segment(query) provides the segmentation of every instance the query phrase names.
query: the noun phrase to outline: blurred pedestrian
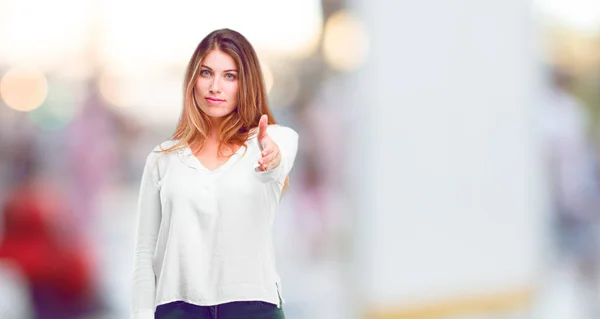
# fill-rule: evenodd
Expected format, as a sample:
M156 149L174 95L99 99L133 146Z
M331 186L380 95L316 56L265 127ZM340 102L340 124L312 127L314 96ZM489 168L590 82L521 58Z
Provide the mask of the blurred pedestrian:
M597 179L595 153L589 134L590 118L584 106L569 92L572 81L571 76L559 70L553 70L550 87L545 101L543 118L546 150L554 207L553 221L559 261L573 267L580 281L589 292L591 317L596 318L600 311L597 301L599 296L598 287L600 266L598 236L599 215L598 210L600 191Z
M92 281L90 261L85 249L78 237L71 237L71 233L59 232L56 226L67 222L60 218L65 215L65 200L56 192L53 184L35 177L31 177L16 185L10 193L3 207L4 225L4 233L0 246L0 261L9 262L16 267L27 281L29 296L33 308L33 318L46 319L61 319L78 318L82 315L99 308L99 301Z

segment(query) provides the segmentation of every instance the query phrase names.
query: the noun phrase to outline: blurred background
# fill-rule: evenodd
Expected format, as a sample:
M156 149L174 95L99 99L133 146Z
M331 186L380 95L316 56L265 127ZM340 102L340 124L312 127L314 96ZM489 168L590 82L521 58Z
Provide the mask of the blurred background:
M274 227L278 269L283 283L284 308L288 319L349 318L463 319L470 318L600 318L600 173L600 2L591 0L415 1L360 0L150 1L122 0L0 0L0 319L128 318L137 197L144 159L154 146L170 137L181 113L183 80L186 65L198 42L213 29L227 27L244 33L259 53L274 115L281 124L294 128L300 135L299 154Z

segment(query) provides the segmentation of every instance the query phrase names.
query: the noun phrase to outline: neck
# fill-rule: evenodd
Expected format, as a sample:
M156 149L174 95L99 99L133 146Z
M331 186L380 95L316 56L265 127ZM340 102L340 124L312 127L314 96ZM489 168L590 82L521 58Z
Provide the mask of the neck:
M219 128L223 120L222 118L210 118L211 122L211 129L209 133L208 131L207 138L209 139L218 141L219 139Z

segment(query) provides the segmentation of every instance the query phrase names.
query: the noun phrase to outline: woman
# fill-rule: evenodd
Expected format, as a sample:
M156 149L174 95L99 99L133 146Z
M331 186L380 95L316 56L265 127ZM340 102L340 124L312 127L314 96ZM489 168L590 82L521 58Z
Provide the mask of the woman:
M141 182L135 246L131 318L283 318L280 280L275 268L271 227L278 204L297 152L298 135L291 128L276 125L268 107L264 82L257 55L248 40L237 32L227 29L212 31L200 42L189 62L185 78L183 112L175 133L171 139L159 145L148 155Z

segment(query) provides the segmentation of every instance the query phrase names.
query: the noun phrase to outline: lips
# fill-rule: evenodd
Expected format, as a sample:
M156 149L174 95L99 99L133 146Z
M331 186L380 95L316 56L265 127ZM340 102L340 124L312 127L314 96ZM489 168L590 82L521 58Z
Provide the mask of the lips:
M224 102L225 100L209 97L204 98L209 102L212 103L217 103Z

